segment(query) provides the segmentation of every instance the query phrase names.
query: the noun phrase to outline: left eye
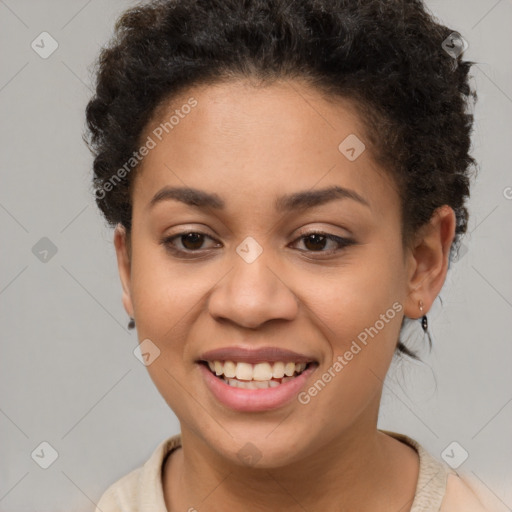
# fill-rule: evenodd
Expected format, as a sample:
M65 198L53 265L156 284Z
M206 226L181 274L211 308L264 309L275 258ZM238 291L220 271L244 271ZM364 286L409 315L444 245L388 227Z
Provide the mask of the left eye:
M320 232L311 232L300 236L297 240L304 240L304 245L306 246L313 247L310 252L321 252L329 254L335 252L355 243L355 241L347 238L341 237L326 233ZM330 250L324 251L322 250L325 246L327 242L334 242L335 248ZM320 249L319 251L313 249ZM305 243L309 241L309 244Z
M306 246L306 250L301 250L301 252L318 252L326 254L330 254L338 251L348 246L355 244L354 240L321 232L310 232L312 233L303 234L295 240L292 244L294 244L298 241L304 241L304 245ZM188 254L198 252L203 244L205 238L214 239L205 233L197 232L182 232L162 240L163 245L175 254ZM335 248L328 250L323 250L328 242L334 242ZM184 249L176 247L174 242L179 240Z

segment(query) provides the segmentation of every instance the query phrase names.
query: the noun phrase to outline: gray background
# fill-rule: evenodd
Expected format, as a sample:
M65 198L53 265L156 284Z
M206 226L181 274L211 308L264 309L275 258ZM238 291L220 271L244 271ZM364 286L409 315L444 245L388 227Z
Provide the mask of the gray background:
M91 94L91 66L101 45L107 42L118 14L136 2L88 0L0 0L0 140L2 145L0 203L1 248L0 283L2 354L0 361L0 512L91 510L110 483L142 464L161 440L179 431L179 423L151 382L145 367L132 355L137 343L135 331L127 331L111 231L106 227L95 206L90 187L92 158L81 139L85 105ZM512 508L512 378L511 365L512 271L510 267L512 198L510 163L512 88L510 53L512 46L512 0L434 0L426 3L439 19L464 35L469 43L466 57L477 62L472 74L479 93L472 151L481 169L472 191L470 229L464 243L467 250L452 267L442 294L444 308L437 301L429 317L435 346L431 354L422 351L423 365L406 361L393 363L386 382L379 427L409 434L437 457L455 440L470 454L458 471L484 484L504 511ZM30 46L42 31L48 31L60 46L48 59L42 59ZM42 469L30 455L46 440L59 454L49 469ZM32 250L46 236L58 250L43 263ZM410 335L421 335L418 322Z

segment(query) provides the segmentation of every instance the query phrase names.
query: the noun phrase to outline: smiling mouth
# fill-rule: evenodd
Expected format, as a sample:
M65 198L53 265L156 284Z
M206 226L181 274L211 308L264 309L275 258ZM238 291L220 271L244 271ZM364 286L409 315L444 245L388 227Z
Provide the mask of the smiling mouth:
M230 386L245 389L264 389L276 387L294 379L304 372L307 368L319 365L312 361L308 363L280 362L264 362L253 364L245 362L221 361L215 361L200 361L201 364L207 367L212 374Z

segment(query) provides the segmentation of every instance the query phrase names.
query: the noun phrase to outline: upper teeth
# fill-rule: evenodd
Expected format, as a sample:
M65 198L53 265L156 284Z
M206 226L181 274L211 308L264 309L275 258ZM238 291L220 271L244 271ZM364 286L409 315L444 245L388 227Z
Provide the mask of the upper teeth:
M265 362L254 364L243 362L223 361L208 361L208 368L218 376L223 375L228 378L236 378L242 380L248 380L265 381L274 378L283 378L285 375L291 377L295 372L300 373L305 369L307 363L281 362L277 362L273 363Z

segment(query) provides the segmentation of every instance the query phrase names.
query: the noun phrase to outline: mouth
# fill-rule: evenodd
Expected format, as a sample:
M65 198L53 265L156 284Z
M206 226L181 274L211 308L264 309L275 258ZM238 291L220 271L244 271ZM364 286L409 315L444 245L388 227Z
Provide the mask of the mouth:
M277 346L248 347L234 345L211 350L200 355L196 361L204 383L210 394L217 402L230 409L239 412L264 412L291 405L299 393L313 377L320 363L311 355L300 353Z
M305 362L283 361L273 361L254 363L240 361L220 360L202 360L197 362L206 367L211 374L229 386L242 389L265 389L278 387L285 383L295 379L308 369L318 366L318 363L314 361Z

